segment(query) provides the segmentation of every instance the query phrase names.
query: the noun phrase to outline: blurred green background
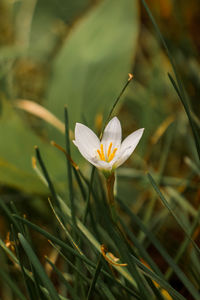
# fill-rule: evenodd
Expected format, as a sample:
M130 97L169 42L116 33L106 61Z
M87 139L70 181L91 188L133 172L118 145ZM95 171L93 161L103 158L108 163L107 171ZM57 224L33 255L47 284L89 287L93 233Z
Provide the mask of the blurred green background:
M143 218L146 223L150 222L152 230L156 228L161 217L162 209L144 175L146 171L151 171L164 191L165 195L172 200L175 206L180 202L193 212L200 205L199 172L195 166L199 164L192 134L186 114L168 77L167 72L173 73L168 56L159 41L147 14L140 1L132 0L24 0L0 0L0 191L1 201L8 203L11 199L33 220L47 224L51 223L46 199L49 192L34 172L31 161L35 144L39 147L57 190L68 201L66 164L64 154L50 144L52 140L65 148L65 139L62 129L56 128L55 119L52 125L45 121L47 110L64 123L64 105L68 108L70 127L72 138L75 122L82 122L98 133L114 102L128 78L128 73L133 73L134 78L126 90L115 111L121 122L124 136L141 127L145 127L145 133L135 153L118 171L117 194L125 199L132 210ZM200 39L199 31L200 21L200 8L198 0L185 1L155 0L147 2L175 60L191 105L192 118L200 130L200 106L199 102L200 82L200 67L199 63ZM175 223L169 217L164 226L158 226L157 232L160 239L173 255L182 237ZM85 174L89 174L91 166L83 159L72 143L71 147L73 160L80 165ZM0 235L5 239L8 228L7 220L2 213L0 220ZM31 102L26 102L28 106L22 108L24 100L32 101L47 109L45 113L39 108L40 117L36 116L36 109L31 109ZM154 257L164 270L166 266L159 261L159 257ZM171 238L171 243L166 242L166 231ZM199 228L194 235L198 243ZM47 251L48 247L45 243L43 252ZM81 204L77 204L81 212ZM188 300L190 296L185 292Z

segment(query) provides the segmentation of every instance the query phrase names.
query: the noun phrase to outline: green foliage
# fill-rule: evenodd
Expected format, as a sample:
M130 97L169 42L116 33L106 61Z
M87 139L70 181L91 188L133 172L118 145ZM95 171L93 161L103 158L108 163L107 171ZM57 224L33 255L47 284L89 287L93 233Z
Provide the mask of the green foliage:
M0 242L0 296L1 300L76 299L120 299L199 300L200 275L199 222L200 218L199 199L199 182L200 168L198 157L200 153L198 112L194 111L193 95L198 86L198 64L193 56L192 62L184 60L180 53L186 51L183 45L177 54L170 39L170 27L162 34L151 11L144 0L140 18L138 1L126 0L76 1L54 0L4 1L0 5L3 16L0 20L0 45L0 105L0 184L1 237ZM145 127L145 133L135 153L124 166L117 170L114 190L115 206L109 207L107 184L102 174L82 158L72 143L75 122L83 122L99 134L110 117L117 113L127 134L140 127ZM40 119L37 111L22 112L18 105L20 99L31 100L39 104ZM61 120L62 131L56 124L56 120L46 123L48 111L44 112L40 107L44 107ZM170 12L177 12L176 4L165 0L165 19ZM128 74L134 70L134 77L132 81L127 82ZM151 25L158 37L158 41L150 31ZM184 77L184 67L192 78ZM49 143L53 139L57 145L57 149Z

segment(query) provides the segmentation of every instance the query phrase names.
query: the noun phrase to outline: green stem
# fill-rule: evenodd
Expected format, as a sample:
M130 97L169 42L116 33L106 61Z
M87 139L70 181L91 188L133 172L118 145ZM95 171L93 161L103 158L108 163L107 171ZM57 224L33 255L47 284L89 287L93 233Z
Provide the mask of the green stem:
M115 204L114 194L114 190L115 176L114 171L110 176L106 178L107 194L108 198L108 202L112 219L115 224L117 223L117 216Z

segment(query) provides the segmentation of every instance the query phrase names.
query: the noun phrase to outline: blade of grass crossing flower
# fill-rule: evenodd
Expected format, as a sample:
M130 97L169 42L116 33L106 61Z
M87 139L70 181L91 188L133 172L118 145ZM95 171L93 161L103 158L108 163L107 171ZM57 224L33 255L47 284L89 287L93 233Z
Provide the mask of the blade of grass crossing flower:
M176 85L174 79L173 82L171 81L175 89L178 94L183 105L190 122L191 127L193 132L194 137L199 158L200 160L200 139L199 135L196 130L196 125L195 125L191 116L189 108L187 102L184 89L178 73L176 67L174 60L165 41L153 16L145 0L141 0L144 7L153 25L156 32L164 47L166 51L172 66L175 76L177 81L178 87ZM172 78L171 76L170 81Z
M89 288L88 294L87 296L87 300L92 300L92 299L94 292L97 279L100 274L100 273L102 266L102 259L101 254L100 254L97 265L95 271L91 284Z
M69 195L71 211L72 221L74 225L75 227L76 225L75 211L74 196L73 186L72 177L72 168L71 164L69 160L67 160L68 179L68 183ZM65 122L65 131L66 147L66 151L68 154L70 158L71 156L70 146L69 129L69 125L68 112L66 107L64 108Z
M1 268L0 269L0 277L2 278L3 282L5 282L10 288L17 297L20 300L27 300L25 296L23 294L18 287L18 286L5 271Z
M146 235L148 239L149 239L165 260L174 271L174 272L177 276L194 298L194 299L198 300L199 297L198 292L194 286L183 272L176 263L175 264L173 260L171 257L166 251L155 236L154 236L152 232L148 230L144 223L142 223L142 222L138 216L132 213L130 209L118 198L116 198L118 202L125 212L130 216L132 220Z
M60 299L56 290L52 283L45 272L44 269L41 264L35 253L33 251L31 247L23 236L23 235L19 233L18 236L18 237L23 248L26 254L33 265L38 276L41 280L49 293L50 296L52 300L60 300Z
M182 222L177 216L174 212L169 203L165 198L161 192L153 178L150 173L147 173L148 178L154 189L159 196L164 205L169 211L173 216L181 228L184 232L187 237L190 241L199 254L200 254L200 250L196 243L191 239L190 235Z

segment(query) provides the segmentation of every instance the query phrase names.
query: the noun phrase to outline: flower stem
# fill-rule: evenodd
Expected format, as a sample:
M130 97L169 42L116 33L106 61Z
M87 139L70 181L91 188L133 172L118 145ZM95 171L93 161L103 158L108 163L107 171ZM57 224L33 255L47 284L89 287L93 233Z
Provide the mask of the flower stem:
M114 194L114 190L115 176L114 171L110 176L106 178L107 194L108 198L108 202L112 219L115 224L117 223L117 216L115 204Z

